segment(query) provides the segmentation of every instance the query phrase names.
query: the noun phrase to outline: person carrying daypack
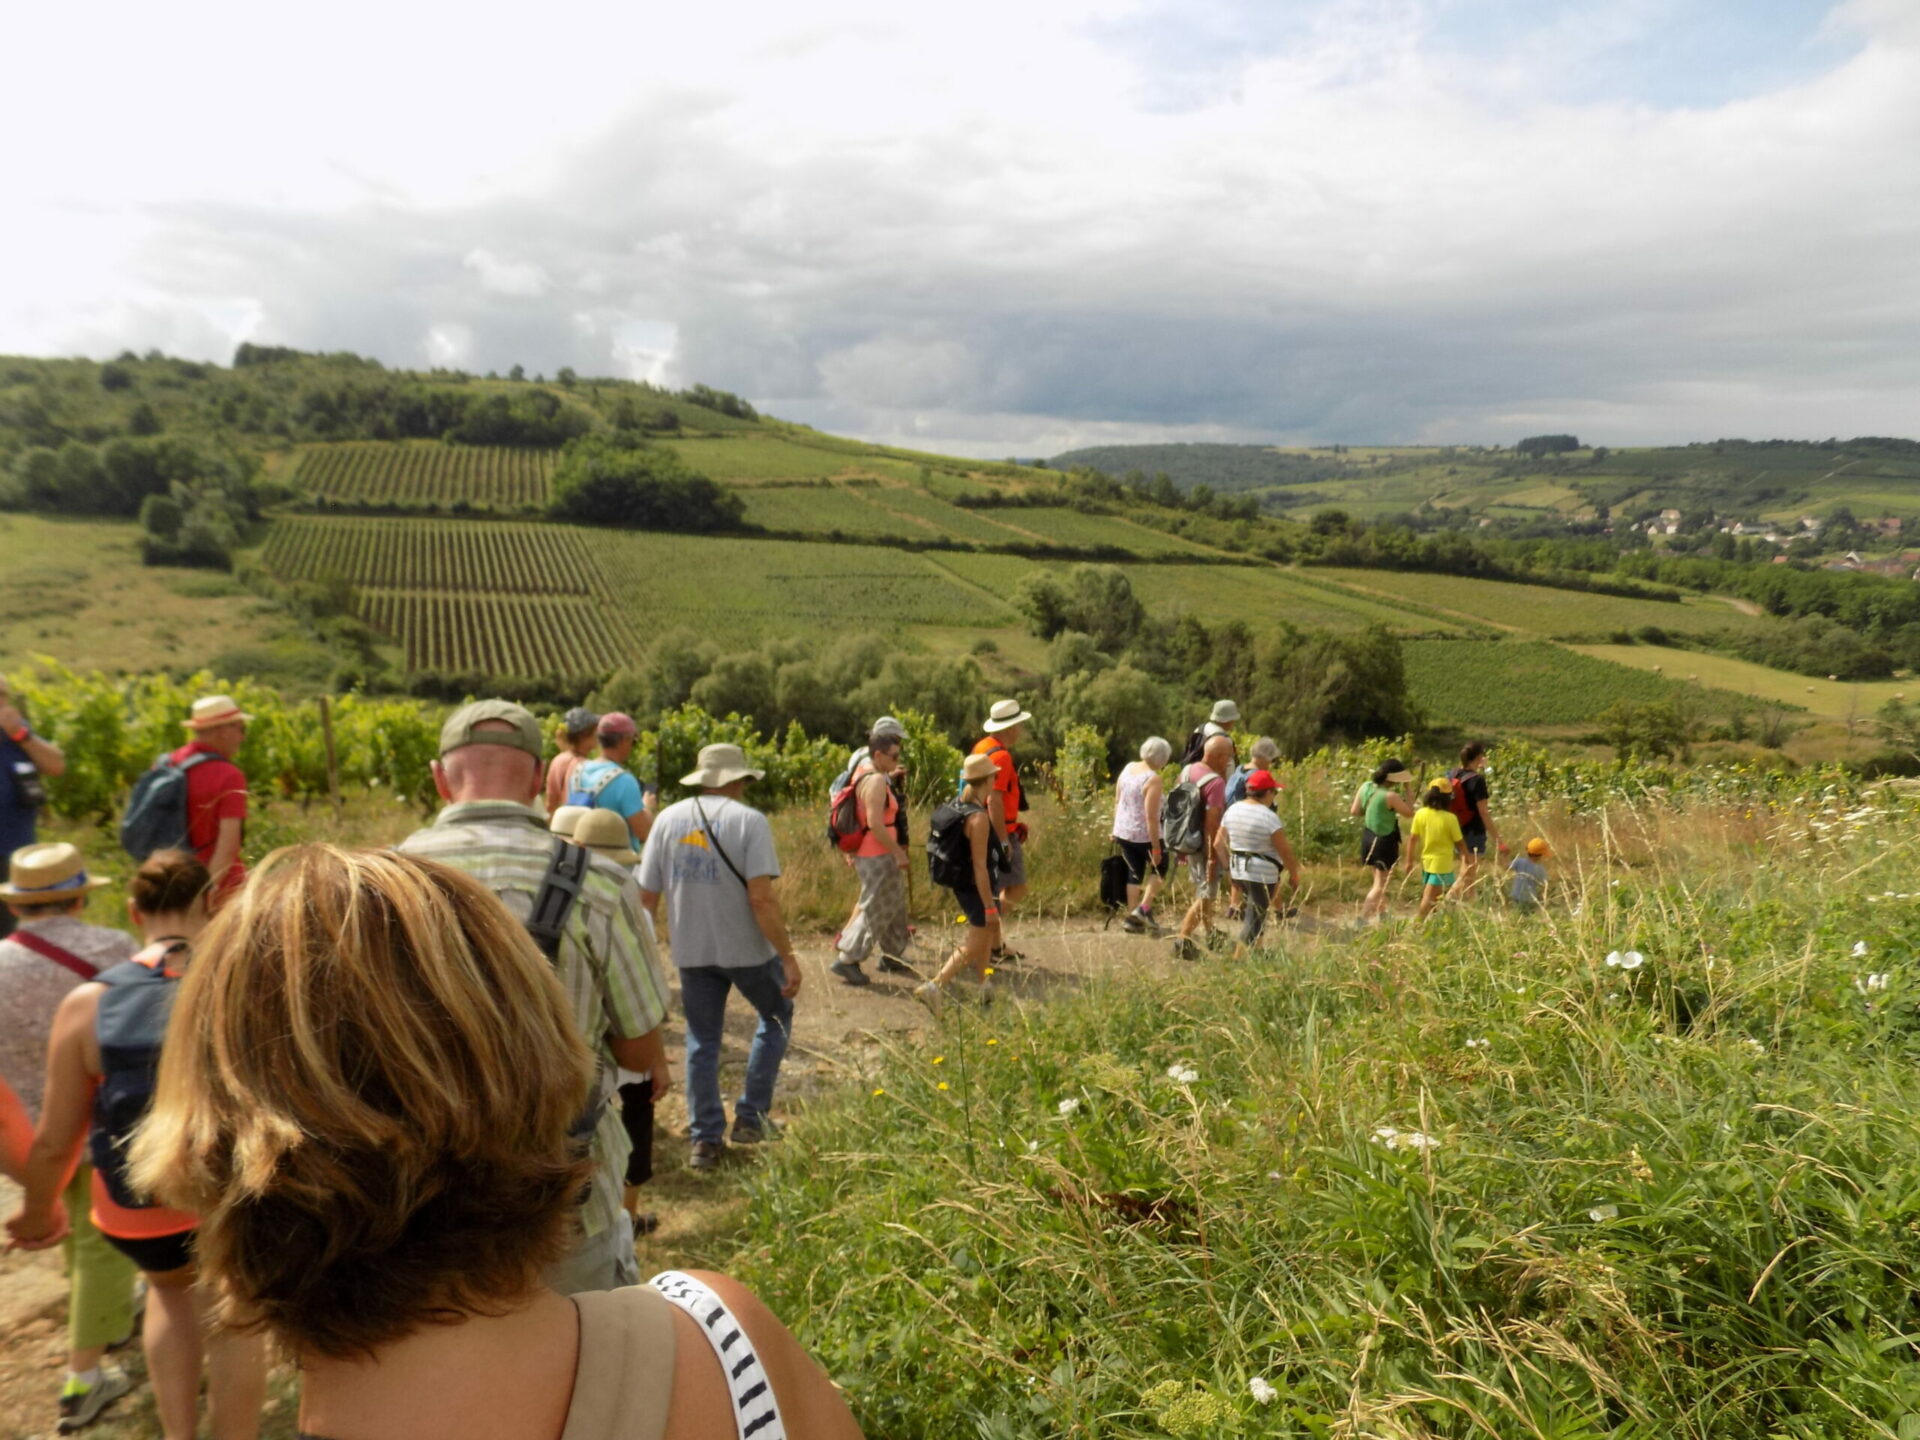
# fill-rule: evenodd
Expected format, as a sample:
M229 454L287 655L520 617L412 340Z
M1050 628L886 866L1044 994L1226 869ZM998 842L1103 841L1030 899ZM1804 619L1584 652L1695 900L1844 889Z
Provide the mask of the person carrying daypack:
M65 774L66 758L58 745L35 732L16 700L4 675L0 675L0 864L14 852L37 843L37 817L49 800L44 781ZM12 929L11 915L0 906L0 939Z
M247 778L234 761L244 742L250 719L229 696L210 696L196 701L186 726L194 737L189 744L162 757L137 781L121 823L121 843L132 857L143 860L160 849L181 848L193 852L215 877L212 901L215 908L244 881L246 871L240 856L248 805Z
M1206 742L1217 735L1231 736L1241 717L1236 703L1229 699L1215 701L1211 709L1208 721L1189 732L1180 759L1182 767L1198 764L1203 759Z
M998 893L1004 855L989 807L1000 772L991 755L969 755L962 768L962 797L939 805L931 820L927 849L929 875L933 882L951 890L967 921L965 937L933 979L915 988L913 995L938 1015L948 987L963 971L970 970L979 978L981 1000L992 998L990 974L994 940L1000 919Z
M1182 769L1180 782L1169 795L1162 812L1162 834L1170 852L1184 855L1197 895L1182 920L1174 946L1175 959L1197 959L1199 950L1192 936L1201 931L1211 935L1212 904L1222 870L1214 843L1225 809L1225 777L1233 762L1233 741L1224 732L1208 739L1202 761Z
M632 847L637 853L648 835L653 818L640 782L626 767L637 742L637 726L633 719L620 711L599 716L597 735L600 758L580 761L570 772L565 803L590 809L604 809L619 814L629 826Z
M891 782L899 767L903 741L898 735L877 733L870 737L865 760L855 767L853 778L834 802L832 824L837 834L849 822L856 827L850 836L838 842L860 878L860 893L854 916L836 940L836 959L828 968L847 985L860 986L871 983L860 965L878 947L880 969L911 973L903 959L908 944L907 853L894 829L900 807Z
M1485 773L1488 763L1487 746L1481 741L1471 741L1462 747L1459 766L1447 776L1453 782L1449 805L1461 827L1464 861L1459 898L1470 898L1478 882L1481 861L1491 841L1498 853L1505 853L1507 848L1490 816L1489 791Z

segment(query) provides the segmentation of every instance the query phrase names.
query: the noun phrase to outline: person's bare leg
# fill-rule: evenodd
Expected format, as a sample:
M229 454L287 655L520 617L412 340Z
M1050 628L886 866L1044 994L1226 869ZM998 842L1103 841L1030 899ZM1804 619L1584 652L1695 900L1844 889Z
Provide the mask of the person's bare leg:
M1140 906L1150 913L1155 900L1165 884L1165 878L1150 869L1141 893Z
M205 1340L209 1429L213 1440L258 1440L266 1393L267 1355L265 1336L211 1330L203 1313L201 1324Z
M963 941L954 951L935 976L933 983L944 988L963 971L970 969L983 978L988 965L995 933L991 927L970 927Z
M166 1440L196 1440L198 1429L198 1392L204 1348L193 1266L161 1274L149 1274L143 1344L160 1424Z

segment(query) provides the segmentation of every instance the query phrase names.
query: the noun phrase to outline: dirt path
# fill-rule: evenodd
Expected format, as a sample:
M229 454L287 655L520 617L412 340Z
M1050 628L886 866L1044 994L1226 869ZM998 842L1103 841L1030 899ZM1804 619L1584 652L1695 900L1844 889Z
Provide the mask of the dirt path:
M929 1012L911 996L914 977L878 975L868 987L850 988L827 972L833 957L831 937L819 934L798 945L805 975L788 1056L782 1070L776 1116L786 1116L875 1069L888 1045L917 1043L932 1027ZM0 1440L37 1440L54 1435L55 1402L65 1359L66 1285L57 1252L0 1253ZM737 1240L744 1202L732 1183L685 1169L687 1111L677 1089L656 1111L656 1175L644 1202L661 1216L660 1230L639 1247L643 1272L713 1262ZM1014 927L1011 940L1027 957L996 972L997 1005L1021 1006L1075 993L1093 976L1150 976L1184 965L1171 958L1169 941L1128 936L1116 926L1035 922ZM158 1435L148 1390L142 1385L85 1434L101 1440L147 1440ZM754 1025L751 1009L736 999L728 1011L722 1078L723 1096L736 1095ZM284 1368L275 1374L264 1435L270 1440L287 1440L294 1432L297 1381ZM959 934L957 927L922 928L908 959L925 975L935 971ZM1308 915L1283 926L1294 942L1312 944L1339 931L1338 919ZM678 1084L683 1058L676 1003L668 1044ZM113 1358L138 1379L145 1369L136 1344ZM0 1213L11 1214L19 1202L18 1188L0 1179Z

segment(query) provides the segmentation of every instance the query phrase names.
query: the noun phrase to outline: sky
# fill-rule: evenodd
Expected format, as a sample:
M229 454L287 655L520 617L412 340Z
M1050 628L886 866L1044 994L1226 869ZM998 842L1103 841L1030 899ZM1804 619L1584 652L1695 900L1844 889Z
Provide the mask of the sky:
M11 138L0 250L0 353L108 357L128 348L225 361L240 340L369 354L392 366L614 375L735 390L772 414L875 440L974 456L1049 455L1088 444L1209 440L1293 443L1500 443L1560 430L1612 446L1722 438L1920 434L1920 0L969 0L969 4L578 4L540 9L340 0L323 10L185 0L168 7L31 6L12 17L0 125Z

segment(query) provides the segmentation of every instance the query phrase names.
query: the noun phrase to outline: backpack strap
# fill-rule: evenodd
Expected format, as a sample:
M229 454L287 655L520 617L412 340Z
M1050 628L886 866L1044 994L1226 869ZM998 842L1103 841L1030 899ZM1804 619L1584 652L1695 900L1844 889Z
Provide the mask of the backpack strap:
M579 897L590 862L590 851L563 839L555 843L539 889L536 893L525 927L549 962L557 962L562 937L566 923Z
M693 800L702 827L710 846L738 881L750 890L750 885L747 879L720 844L709 822L699 797L695 796Z
M100 973L98 968L75 954L26 930L16 930L9 938L41 957L70 971L85 981L93 981Z

